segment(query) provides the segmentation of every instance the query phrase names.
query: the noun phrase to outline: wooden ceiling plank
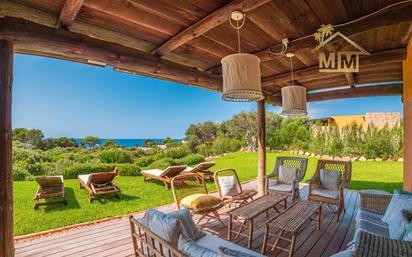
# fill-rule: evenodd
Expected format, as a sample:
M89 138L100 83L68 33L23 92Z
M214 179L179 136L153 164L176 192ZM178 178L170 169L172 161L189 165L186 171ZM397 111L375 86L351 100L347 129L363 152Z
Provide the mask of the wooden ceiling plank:
M42 53L57 56L65 60L75 60L81 58L95 62L104 63L117 69L129 70L144 75L173 81L188 85L193 85L212 90L220 90L222 83L221 77L216 76L180 65L172 63L146 53L138 53L117 45L88 38L82 35L76 34L68 31L56 29L12 18L5 18L1 20L2 26L0 35L0 39L9 40L16 44L16 49L20 49L29 54L32 50L35 55Z
M89 37L98 39L109 42L114 43L138 50L138 51L149 52L155 47L151 42L132 36L114 31L108 29L83 22L77 19L68 29L73 32L85 35ZM54 28L57 22L57 17L56 15L17 3L6 0L0 2L0 16L20 18L31 21L35 23Z
M393 49L374 53L368 56L360 56L360 69L364 70L366 65L370 65L377 64L381 65L386 63L397 62L404 59L406 55L406 51L405 48L401 48L397 49ZM296 80L303 78L316 78L324 76L330 76L330 74L320 73L318 66L306 67L308 68L299 69L294 71L294 76ZM274 84L287 82L291 80L290 72L286 72L281 74L270 76L262 79L262 87L269 86Z
M236 10L242 10L243 12L247 12L267 3L272 0L234 0L229 3L223 7L210 14L201 20L197 22L190 26L171 38L156 49L151 54L164 55L172 51L182 45L188 42L194 38L202 35L213 28L223 23L228 21L231 13Z
M341 0L330 0L326 1L312 0L306 0L306 2L313 12L318 18L321 24L334 24L343 22L349 20L349 18L347 14L344 6Z
M378 96L401 96L403 93L403 85L395 84L388 84L390 85L369 86L352 88L344 89L332 90L324 92L319 93L307 94L307 102L313 102L329 100L342 99L354 98ZM267 97L268 101L273 105L278 105L279 107L282 103L281 98L281 94L277 94L272 96Z
M397 24L404 22L412 22L412 15L409 14L412 13L412 2L406 2L397 5L393 7L387 9L375 15L359 20L353 22L349 24L337 27L336 29L348 37L351 37L358 34L363 33L371 29L375 29L381 27ZM306 35L306 36L292 40L288 49L288 51L295 51L300 50L304 48L312 48L316 47L318 43L314 39L311 34ZM260 57L262 62L270 60L275 60L281 57L271 54L270 49L276 52L281 50L282 46L281 44L278 44L266 49L253 53Z
M58 20L60 25L63 27L68 27L73 24L74 21L82 6L84 1L82 0L65 0L65 1L61 10L59 16Z

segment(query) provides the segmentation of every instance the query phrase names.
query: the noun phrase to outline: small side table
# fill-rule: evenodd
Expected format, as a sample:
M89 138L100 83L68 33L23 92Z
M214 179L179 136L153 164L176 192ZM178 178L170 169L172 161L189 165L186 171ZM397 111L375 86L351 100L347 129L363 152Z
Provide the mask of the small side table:
M263 196L243 205L236 208L228 212L229 217L228 228L228 241L231 241L232 237L232 232L236 232L236 238L241 235L247 237L248 237L248 248L252 247L253 234L254 226L254 219L265 212L268 217L268 211L273 208L277 213L281 212L277 209L278 205L283 205L284 209L288 208L287 207L287 196L280 194L272 194ZM241 225L238 231L232 231L232 223L237 223ZM249 223L249 230L247 235L242 233L244 228L247 223Z
M264 255L266 251L267 242L270 235L276 236L276 234L269 234L271 227L279 230L276 240L274 244L268 246L272 246L272 250L279 249L289 253L289 257L293 256L297 236L300 229L308 220L312 220L313 214L317 213L317 230L321 229L320 228L321 218L321 204L314 202L309 202L300 200L281 213L281 214L268 221L265 225L265 229L263 243L261 253ZM290 242L290 249L284 248L277 245L281 240ZM291 235L291 238L285 238L288 233Z

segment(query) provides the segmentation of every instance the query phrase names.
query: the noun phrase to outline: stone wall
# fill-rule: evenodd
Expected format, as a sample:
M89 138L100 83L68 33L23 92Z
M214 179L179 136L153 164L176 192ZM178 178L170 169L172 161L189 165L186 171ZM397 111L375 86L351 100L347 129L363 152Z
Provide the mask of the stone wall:
M377 112L375 113L367 113L365 116L366 126L371 125L381 129L382 128L387 124L390 128L398 126L400 123L400 113L398 112Z

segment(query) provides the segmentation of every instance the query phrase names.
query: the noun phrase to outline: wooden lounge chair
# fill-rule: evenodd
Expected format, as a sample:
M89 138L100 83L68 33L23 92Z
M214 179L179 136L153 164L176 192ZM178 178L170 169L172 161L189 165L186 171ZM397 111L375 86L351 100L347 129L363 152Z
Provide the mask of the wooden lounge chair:
M118 169L117 167L112 171L108 172L94 173L83 175L79 175L78 178L81 188L85 188L88 192L89 196L88 197L88 201L91 202L95 199L100 198L98 199L105 198L114 198L112 197L120 198L120 190L117 186L113 184L113 180L118 174Z
M170 188L171 181L173 177L177 175L183 171L187 168L187 165L180 165L178 166L170 166L168 167L164 170L157 169L145 170L141 171L141 175L145 176L144 177L144 182L148 181L149 180L159 180L163 182L165 186L165 190Z
M267 186L268 192L271 192L287 194L291 196L293 203L298 199L300 199L299 182L304 179L306 173L308 162L308 158L294 157L277 157L275 165L273 172L269 175L267 175ZM296 173L292 183L286 184L279 181L280 166L296 169Z
M344 201L344 190L349 186L351 179L352 167L352 163L347 161L319 160L317 166L314 176L309 180L305 181L309 184L309 190L308 201L319 202L327 204L327 207L337 207L332 209L336 216L337 222L339 222L340 214L345 210ZM340 175L338 179L338 187L336 190L332 190L326 189L322 187L321 182L320 176L321 170L334 171L338 171Z
M256 190L251 189L247 190L243 190L240 181L236 172L234 169L224 169L214 172L214 180L220 197L224 202L230 209L232 205L236 206L240 206L248 202L248 200L253 200L253 197L257 194ZM232 186L231 190L230 188L225 190L225 187L222 183L226 182L226 186ZM231 184L233 185L228 185Z
M188 167L183 171L186 173L197 173L205 178L207 177L211 180L209 181L213 181L213 172L212 172L208 170L216 164L213 162L203 162L193 167Z
M59 176L48 176L36 178L36 180L39 185L39 187L34 197L35 202L34 209L38 209L42 205L47 205L62 204L67 205L67 201L65 197L63 176L61 175ZM60 201L47 201L40 204L40 199L50 199L52 198L56 198L63 199Z
M214 219L224 226L224 224L220 218L218 210L224 206L224 202L219 198L209 194L203 177L196 173L188 173L181 175L175 176L171 181L171 185L174 198L178 209L180 209L182 206L189 209L191 211L192 215L196 214L201 215L200 219L197 221L198 223L205 218L209 218ZM206 206L198 207L194 207L194 202L208 202ZM181 197L180 195L178 189L182 184L185 185ZM185 192L189 189L193 194L188 196Z

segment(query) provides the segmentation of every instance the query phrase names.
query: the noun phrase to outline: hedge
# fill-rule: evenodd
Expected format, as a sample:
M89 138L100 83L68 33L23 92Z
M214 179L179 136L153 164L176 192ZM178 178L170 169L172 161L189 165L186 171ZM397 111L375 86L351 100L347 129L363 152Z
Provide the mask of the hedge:
M111 164L89 163L82 163L80 164L75 164L71 166L56 170L50 173L50 175L63 175L67 179L74 179L78 177L78 175L85 174L100 172L111 171L117 166L119 170L119 175L124 176L136 176L140 175L140 169L138 166L131 164Z

